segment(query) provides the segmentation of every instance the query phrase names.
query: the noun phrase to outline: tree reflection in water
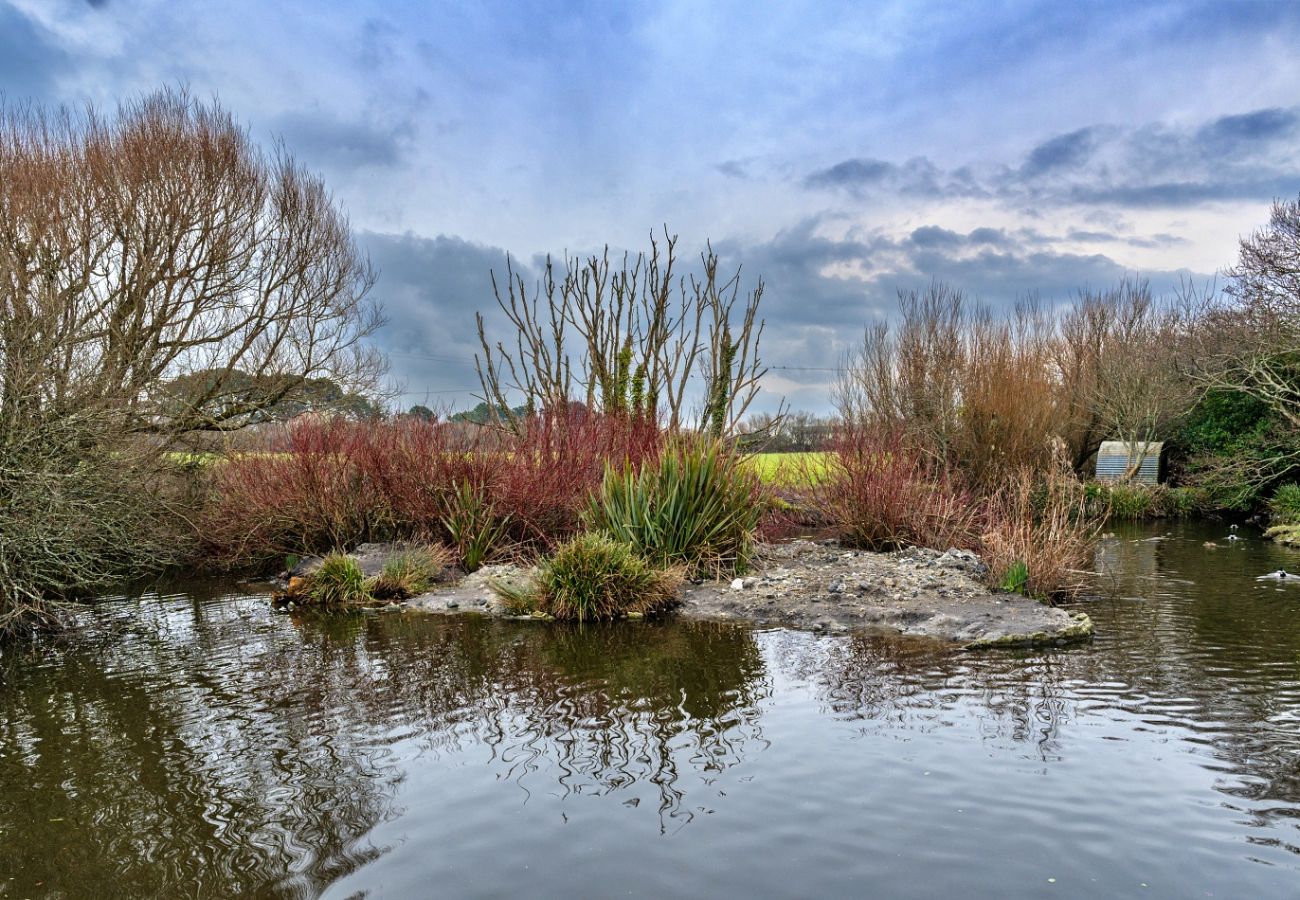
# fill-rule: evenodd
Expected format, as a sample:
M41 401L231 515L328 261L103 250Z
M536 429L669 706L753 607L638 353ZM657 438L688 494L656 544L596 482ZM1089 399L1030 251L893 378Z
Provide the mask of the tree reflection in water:
M398 699L393 705L421 718L421 744L431 753L461 749L468 740L488 746L501 780L512 781L527 793L530 777L553 765L557 773L545 788L560 795L607 794L649 782L657 787L661 831L674 820L689 820L693 813L684 806L683 767L701 778L741 762L748 744L762 741L758 704L767 692L761 654L750 630L709 624L658 623L573 626L545 625L506 626L469 619L454 620L435 630L418 620L388 619L367 637L387 644L378 656L403 674L388 686Z
M298 621L268 617L262 597L207 602L194 595L105 608L89 622L86 639L3 661L0 688L0 893L45 894L40 885L112 884L119 895L152 896L178 885L208 885L216 895L311 896L386 850L367 839L377 825L403 813L395 801L413 755L453 753L474 742L488 746L499 777L529 791L528 778L547 766L563 794L611 794L644 782L658 789L661 828L692 817L685 804L687 772L702 778L741 761L747 744L760 740L758 704L766 692L761 655L750 631L733 628L650 624L565 630L540 625L392 616L332 616Z
M965 654L943 645L865 634L833 638L721 625L647 622L585 627L397 614L289 618L270 614L265 599L187 586L184 594L104 604L86 616L85 634L67 644L0 656L0 896L114 895L171 896L314 896L382 856L355 880L418 856L388 852L409 825L453 856L463 852L455 814L517 842L583 803L584 841L602 826L620 831L607 845L626 848L642 822L651 830L711 832L698 813L727 790L732 817L783 811L747 830L778 845L809 831L832 834L860 825L865 787L878 835L919 816L945 814L950 790L1018 798L1017 822L1037 810L1039 835L1060 834L1057 808L1037 791L1049 767L1097 829L1115 828L1126 838L1156 835L1181 808L1183 826L1271 862L1295 854L1300 786L1300 587L1256 583L1254 575L1286 564L1281 549L1244 539L1233 550L1207 551L1205 533L1181 525L1175 538L1104 547L1100 565L1118 559L1115 596L1088 604L1100 634L1094 646L1074 650ZM1116 763L1133 791L1155 786L1182 804L1168 809L1106 794ZM960 871L982 873L978 834ZM525 824L506 823L532 797ZM949 768L944 780L923 778L935 764ZM797 807L806 792L822 803Z

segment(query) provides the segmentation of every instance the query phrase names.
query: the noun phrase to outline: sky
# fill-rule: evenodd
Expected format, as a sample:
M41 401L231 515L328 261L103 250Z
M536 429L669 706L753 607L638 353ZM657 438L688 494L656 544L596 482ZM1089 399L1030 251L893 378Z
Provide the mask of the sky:
M997 312L1030 295L1049 305L1127 277L1147 278L1159 294L1187 279L1210 280L1234 262L1239 238L1265 222L1271 200L1300 196L1300 3L820 2L395 2L199 2L195 0L0 0L0 91L7 100L112 107L120 100L172 84L220 101L262 142L277 141L325 179L381 274L375 290L389 321L375 338L389 354L401 404L463 409L476 402L474 311L494 307L489 276L511 254L531 279L545 255L647 247L651 231L669 228L689 258L709 241L748 287L765 280L763 360L771 367L757 408L770 409L784 396L793 407L826 412L832 371L868 324L895 312L897 292L943 279Z

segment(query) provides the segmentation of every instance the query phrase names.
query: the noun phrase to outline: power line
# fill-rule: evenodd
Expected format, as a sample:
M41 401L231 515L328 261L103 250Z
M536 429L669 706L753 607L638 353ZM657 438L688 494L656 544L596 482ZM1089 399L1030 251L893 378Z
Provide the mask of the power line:
M457 357L411 353L403 351L389 351L387 355L405 358L445 362L470 363L475 361L472 357ZM846 370L839 367L819 367L780 365L767 366L769 371L805 371L828 372L842 372Z

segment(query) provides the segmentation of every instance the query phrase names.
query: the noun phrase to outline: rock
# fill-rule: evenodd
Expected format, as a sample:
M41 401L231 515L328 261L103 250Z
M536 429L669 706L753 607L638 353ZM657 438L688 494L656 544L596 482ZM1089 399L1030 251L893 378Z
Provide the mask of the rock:
M873 629L940 639L965 648L1044 646L1088 640L1093 630L1088 616L1050 607L1017 595L993 594L979 581L983 563L970 551L913 549L899 553L847 552L834 543L802 540L756 546L756 566L760 575L685 584L677 613L687 618L750 622L810 629L835 634L856 629ZM534 571L513 565L490 566L406 603L405 608L444 614L510 615L500 605L486 601L494 580L526 586ZM521 618L530 621L547 621L553 618L539 611Z
M893 554L849 553L807 541L795 541L785 545L758 547L758 565L779 561L779 566L768 570L761 581L766 589L750 598L730 590L727 582L690 586L683 593L678 615L701 619L740 619L834 633L853 629L874 628L941 639L974 649L984 647L1054 646L1059 640L1074 644L1092 635L1092 621L1017 595L993 594L979 580L984 564L970 551L915 549ZM850 584L857 587L851 599L846 597Z

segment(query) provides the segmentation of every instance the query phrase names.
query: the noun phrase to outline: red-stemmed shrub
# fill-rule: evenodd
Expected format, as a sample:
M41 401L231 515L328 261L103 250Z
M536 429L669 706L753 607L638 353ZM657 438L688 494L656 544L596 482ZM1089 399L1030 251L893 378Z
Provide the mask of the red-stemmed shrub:
M907 441L900 431L877 426L844 426L832 440L829 463L818 459L806 476L815 509L821 510L846 546L879 551L911 546L972 548L978 546L984 505L962 485L957 476Z
M635 469L658 456L664 437L654 421L643 417L597 415L579 407L564 415L536 416L524 423L522 433L512 442L508 459L501 464L501 484L496 495L500 511L511 518L510 535L521 547L548 551L580 530L580 515L603 478L606 462L620 468L629 463Z
M498 429L404 418L381 422L307 417L290 425L266 452L241 454L213 463L203 533L212 559L234 567L267 564L292 554L324 553L369 541L412 539L456 544L448 525L467 491L481 500L480 508L502 526L491 530L501 538L489 555L510 551L526 555L549 549L578 531L580 514L603 475L605 463L639 465L658 454L662 435L653 421L628 417L609 417L579 412L533 417L514 435Z

